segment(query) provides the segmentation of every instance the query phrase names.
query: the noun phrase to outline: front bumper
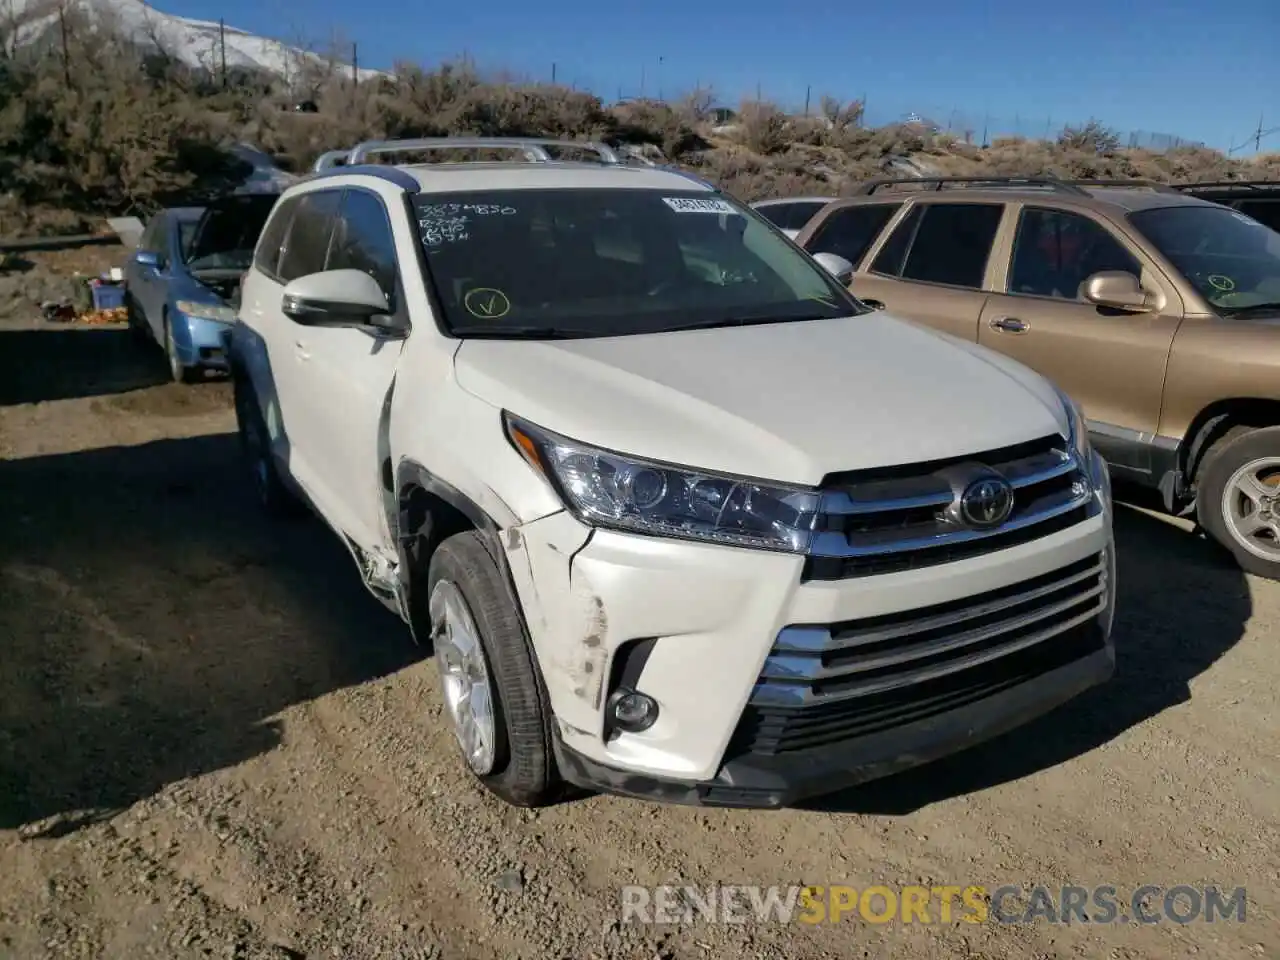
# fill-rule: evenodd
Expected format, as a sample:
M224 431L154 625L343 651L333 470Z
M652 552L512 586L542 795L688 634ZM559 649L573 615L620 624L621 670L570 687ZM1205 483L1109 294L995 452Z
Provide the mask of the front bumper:
M1111 676L1115 661L1110 636L1115 584L1110 505L1103 476L1096 496L1104 506L1087 519L1025 543L936 566L839 580L804 580L802 557L589 529L562 512L508 530L502 541L554 715L556 747L563 775L584 787L678 802L773 807L884 775L963 748L1041 714ZM1059 601L1058 580L1093 590L1087 607L1071 606L1071 618L1018 625L1021 632L982 641L999 656L976 655L974 671L950 669L943 685L913 671L912 683L869 696L862 690L836 704L820 703L824 690L898 669L894 664L849 666L867 644L877 658L891 662L903 648L952 636L936 624L959 611L971 627L976 607L1031 593ZM657 700L659 720L643 733L616 733L607 725L606 700L622 684ZM840 650L803 649L817 633L845 644ZM810 692L792 697L806 670L813 676Z
M179 357L184 365L222 371L229 369L226 339L233 324L204 318L180 315L180 326L175 324L175 343Z
M1098 651L1004 692L933 717L838 744L776 757L746 757L727 761L712 779L690 782L613 768L582 755L557 738L555 744L558 766L565 779L579 787L624 796L677 804L750 808L779 808L896 773L962 750L1009 731L1048 712L1114 675L1114 647L1098 636ZM1100 627L1089 628L1100 634Z

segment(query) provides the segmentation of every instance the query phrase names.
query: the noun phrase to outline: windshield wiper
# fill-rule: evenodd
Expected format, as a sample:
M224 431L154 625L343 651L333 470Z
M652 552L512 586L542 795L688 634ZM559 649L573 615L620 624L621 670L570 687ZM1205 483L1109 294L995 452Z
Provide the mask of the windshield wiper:
M728 327L811 321L838 318L826 313L822 314L808 314L797 316L780 316L774 315L735 317L724 317L716 319L661 327L657 332L670 332Z
M1225 317L1239 317L1257 313L1275 313L1280 314L1280 300L1261 303L1238 307L1229 307L1219 308L1221 313Z
M525 325L506 325L500 326L484 325L454 326L450 330L455 336L468 338L501 339L542 339L549 340L604 336L602 331L579 328Z

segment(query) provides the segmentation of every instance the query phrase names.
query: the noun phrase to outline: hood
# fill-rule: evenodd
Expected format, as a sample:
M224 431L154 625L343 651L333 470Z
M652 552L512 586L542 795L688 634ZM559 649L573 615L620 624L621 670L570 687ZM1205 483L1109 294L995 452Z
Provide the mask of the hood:
M454 357L459 385L481 399L567 437L623 453L712 471L810 485L835 472L926 461L1003 447L1068 429L1055 389L1030 370L978 346L959 342L879 312L851 318L620 337L556 341L466 339Z

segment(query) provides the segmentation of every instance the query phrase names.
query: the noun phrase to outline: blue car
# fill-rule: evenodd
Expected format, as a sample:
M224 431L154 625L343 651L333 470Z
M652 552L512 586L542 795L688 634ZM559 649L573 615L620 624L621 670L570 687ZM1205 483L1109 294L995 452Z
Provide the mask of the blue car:
M278 196L272 192L225 195L206 207L178 207L162 210L152 218L125 269L125 302L131 328L140 336L164 347L172 378L182 383L201 378L206 370L227 371L222 335L236 322L240 279L250 265L259 234Z

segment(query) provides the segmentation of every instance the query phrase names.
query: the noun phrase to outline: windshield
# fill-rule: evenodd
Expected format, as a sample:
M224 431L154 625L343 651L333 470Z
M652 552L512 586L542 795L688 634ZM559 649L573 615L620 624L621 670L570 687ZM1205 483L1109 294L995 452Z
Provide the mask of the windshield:
M1280 314L1280 234L1242 213L1219 205L1152 208L1130 214L1131 221L1219 312L1225 315L1273 303Z
M189 242L184 243L188 268L194 271L205 269L246 270L250 266L257 240L276 199L274 194L225 197L209 208L197 225Z
M199 213L188 216L184 216L178 220L179 240L180 251L184 261L189 257L191 246L200 217Z
M414 200L426 262L442 303L446 326L460 336L531 337L622 335L699 327L843 317L867 310L811 260L777 235L766 221L735 202L708 192L605 188L490 191L425 195Z

